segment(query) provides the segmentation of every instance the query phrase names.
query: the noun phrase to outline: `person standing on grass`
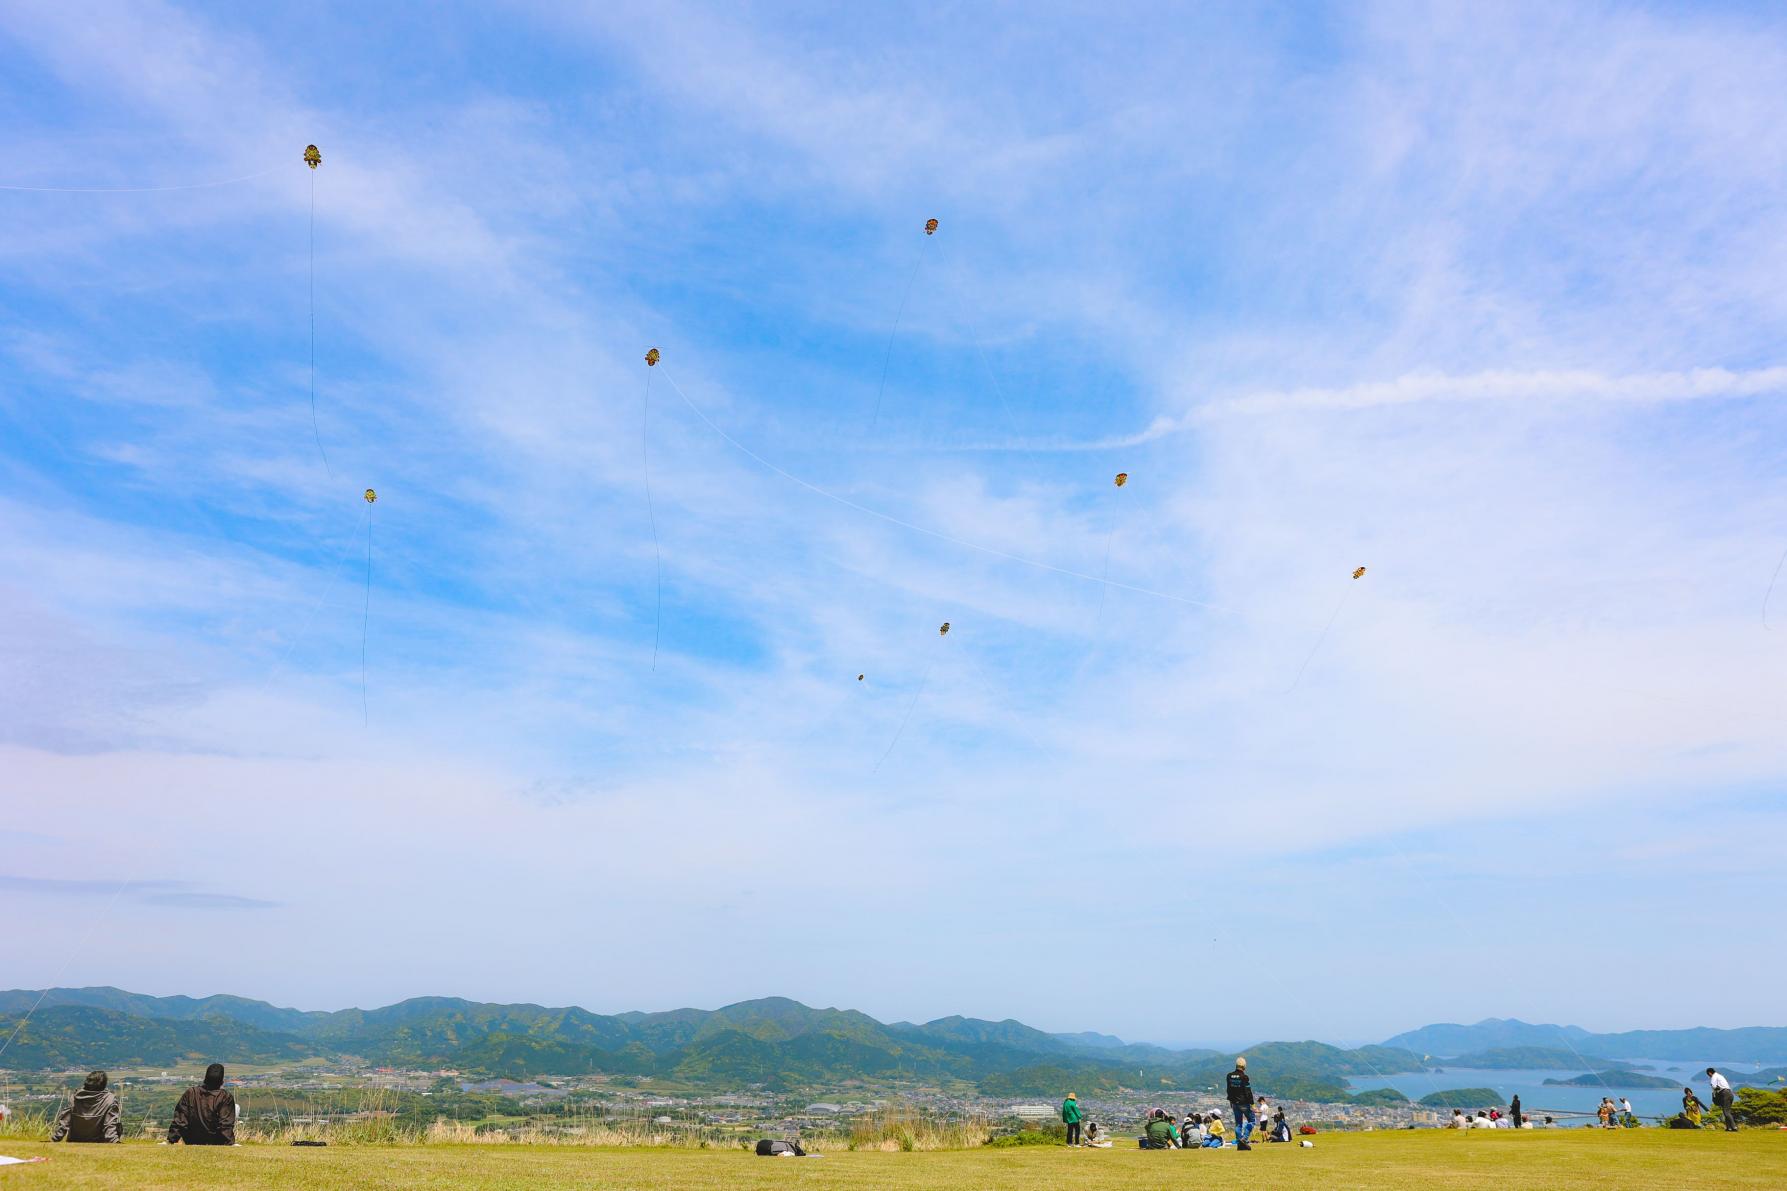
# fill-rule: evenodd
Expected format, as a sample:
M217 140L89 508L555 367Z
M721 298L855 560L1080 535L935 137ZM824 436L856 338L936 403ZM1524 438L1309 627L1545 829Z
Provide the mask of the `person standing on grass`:
M222 1064L212 1062L207 1069L202 1085L187 1088L176 1106L166 1140L170 1144L183 1142L189 1145L234 1145L237 1111L233 1096L223 1086L225 1070Z
M1712 1100L1714 1105L1720 1109L1725 1130L1729 1132L1737 1132L1738 1128L1732 1109L1735 1099L1735 1095L1727 1079L1714 1068L1709 1066L1707 1073L1712 1089Z
M1061 1117L1066 1127L1066 1144L1071 1147L1076 1147L1080 1144L1082 1113L1075 1094L1070 1092L1062 1104Z
M100 1143L115 1143L121 1140L120 1106L117 1095L107 1087L108 1077L104 1070L95 1070L87 1076L82 1087L60 1111L50 1138L51 1142Z
M1236 1132L1236 1150L1251 1150L1250 1137L1257 1123L1254 1094L1252 1090L1245 1057L1237 1057L1235 1068L1226 1077L1226 1094L1234 1116Z
M1509 1107L1509 1115L1512 1119L1512 1126L1517 1129L1524 1127L1524 1120L1520 1098L1517 1093L1512 1097Z

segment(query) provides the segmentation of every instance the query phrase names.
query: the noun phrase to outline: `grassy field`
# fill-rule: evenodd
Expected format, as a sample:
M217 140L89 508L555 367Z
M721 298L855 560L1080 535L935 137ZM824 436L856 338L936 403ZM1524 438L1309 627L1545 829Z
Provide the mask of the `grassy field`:
M513 1191L535 1187L660 1189L815 1188L885 1189L1152 1188L1175 1185L1292 1188L1494 1188L1599 1187L1676 1189L1692 1186L1787 1188L1787 1133L1756 1130L1734 1135L1647 1130L1608 1132L1589 1130L1487 1134L1434 1131L1320 1135L1314 1149L1264 1145L1251 1153L1106 1151L1041 1148L913 1153L837 1152L820 1159L762 1159L740 1151L504 1146L368 1146L309 1149L261 1146L206 1150L133 1143L116 1146L56 1146L8 1141L0 1151L17 1157L50 1156L47 1164L0 1168L0 1183L9 1188L260 1189L451 1188L455 1191Z

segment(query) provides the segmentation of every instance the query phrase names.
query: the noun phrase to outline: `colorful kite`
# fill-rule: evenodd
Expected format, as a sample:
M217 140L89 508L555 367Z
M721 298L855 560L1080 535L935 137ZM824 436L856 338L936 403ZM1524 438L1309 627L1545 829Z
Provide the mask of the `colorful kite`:
M661 357L659 350L653 346L646 354L645 361L649 367L654 366L660 361Z
M303 160L311 170L317 169L322 159L318 148L315 144L311 144L306 147L303 156Z

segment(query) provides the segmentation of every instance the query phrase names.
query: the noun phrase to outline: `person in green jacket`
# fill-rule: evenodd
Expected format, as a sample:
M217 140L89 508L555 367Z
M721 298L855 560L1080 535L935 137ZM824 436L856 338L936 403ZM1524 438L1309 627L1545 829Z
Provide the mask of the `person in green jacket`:
M1142 1142L1143 1148L1160 1149L1175 1149L1179 1141L1179 1132L1171 1120L1157 1109L1147 1122Z
M1080 1140L1082 1113L1075 1094L1070 1092L1062 1104L1061 1117L1066 1127L1067 1146L1079 1146Z

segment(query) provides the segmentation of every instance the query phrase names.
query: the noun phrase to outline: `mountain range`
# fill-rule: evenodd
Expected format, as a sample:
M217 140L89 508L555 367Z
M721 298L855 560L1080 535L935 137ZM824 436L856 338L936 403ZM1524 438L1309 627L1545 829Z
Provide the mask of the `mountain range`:
M950 1016L923 1023L884 1023L854 1010L810 1007L784 997L749 1000L718 1009L596 1014L585 1010L423 996L373 1010L303 1011L234 996L158 997L104 987L0 992L0 1038L18 1032L0 1063L15 1069L162 1066L208 1061L276 1063L345 1055L373 1064L516 1077L603 1073L700 1086L761 1085L776 1091L874 1081L976 1089L989 1096L1053 1096L1070 1087L1085 1093L1122 1088L1214 1089L1232 1064L1232 1053L1137 1044L1097 1033L1050 1034L1020 1023ZM1394 1090L1348 1095L1348 1078L1420 1071L1446 1054L1511 1066L1557 1067L1564 1053L1592 1048L1597 1065L1619 1057L1734 1059L1787 1056L1787 1029L1649 1031L1613 1036L1493 1019L1473 1026L1437 1025L1400 1035L1385 1044L1347 1049L1313 1041L1265 1042L1246 1048L1257 1087L1268 1095L1324 1101L1401 1102ZM1639 1053L1608 1041L1635 1039L1652 1048Z
M1787 1062L1787 1027L1748 1027L1732 1029L1699 1028L1595 1033L1579 1027L1527 1023L1519 1020L1490 1018L1472 1025L1434 1024L1388 1038L1382 1045L1434 1056L1447 1056L1455 1066L1473 1065L1451 1057L1489 1050L1540 1048L1550 1053L1569 1052L1570 1062L1538 1064L1561 1067L1591 1065L1609 1060L1652 1059L1710 1063L1740 1061L1766 1063Z

